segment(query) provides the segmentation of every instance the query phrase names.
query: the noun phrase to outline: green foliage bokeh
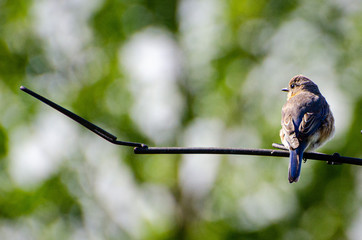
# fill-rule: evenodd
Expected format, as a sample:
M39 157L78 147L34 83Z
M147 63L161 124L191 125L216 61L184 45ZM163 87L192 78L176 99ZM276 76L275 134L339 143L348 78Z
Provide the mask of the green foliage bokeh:
M136 0L48 1L0 0L0 239L292 239L360 239L361 234L361 168L345 164L334 166L311 160L304 164L300 181L290 185L287 180L288 159L242 156L134 155L131 148L113 146L18 90L22 84L115 134L119 139L142 142L148 145L271 148L271 143L279 141L280 111L286 97L280 91L295 74L305 74L317 83L330 104L338 124L335 138L323 147L320 151L361 158L362 77L362 4L358 2L304 0L300 1L206 0Z

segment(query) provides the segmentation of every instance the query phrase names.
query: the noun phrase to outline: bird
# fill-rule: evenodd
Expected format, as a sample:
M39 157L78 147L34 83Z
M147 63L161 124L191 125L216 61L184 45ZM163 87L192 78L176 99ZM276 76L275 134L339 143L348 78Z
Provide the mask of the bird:
M334 135L335 128L334 123L334 117L326 100L315 83L304 75L295 75L289 82L288 88L284 88L281 90L288 93L286 103L283 105L281 113L282 116L281 123L280 137L283 144L290 152L290 158L288 172L289 183L298 182L301 171L301 165L303 158L303 153L307 150L312 151L321 146Z

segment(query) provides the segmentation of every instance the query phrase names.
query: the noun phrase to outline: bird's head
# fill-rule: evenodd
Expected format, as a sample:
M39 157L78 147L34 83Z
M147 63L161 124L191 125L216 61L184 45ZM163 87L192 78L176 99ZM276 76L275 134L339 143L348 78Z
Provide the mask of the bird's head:
M291 79L289 83L288 88L283 88L282 91L288 92L288 96L287 98L288 100L296 95L305 91L317 94L320 94L318 87L315 83L308 78L302 75L296 75Z

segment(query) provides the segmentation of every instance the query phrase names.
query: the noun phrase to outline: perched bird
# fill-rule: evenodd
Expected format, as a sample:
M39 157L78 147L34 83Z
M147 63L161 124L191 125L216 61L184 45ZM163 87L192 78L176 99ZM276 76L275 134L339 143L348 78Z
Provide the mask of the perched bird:
M288 91L287 100L282 109L282 114L280 136L283 145L290 151L289 174L289 183L297 182L299 180L304 151L308 149L311 151L325 143L334 133L334 118L327 102L320 92L317 85L305 76L301 75L297 75L290 80L288 88L281 89L287 93Z

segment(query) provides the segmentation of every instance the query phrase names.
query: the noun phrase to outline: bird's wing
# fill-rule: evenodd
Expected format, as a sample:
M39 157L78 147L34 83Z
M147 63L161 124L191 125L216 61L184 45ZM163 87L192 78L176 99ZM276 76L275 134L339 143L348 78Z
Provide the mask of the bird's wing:
M325 104L318 104L318 108L316 107L309 107L306 112L302 118L298 128L299 132L299 137L308 136L312 134L320 127L321 123L325 120L326 114L326 110Z
M292 149L296 149L299 145L299 141L296 134L295 130L295 126L291 115L284 115L283 113L282 120L282 130L286 133L285 136L286 140L289 144L289 145Z

